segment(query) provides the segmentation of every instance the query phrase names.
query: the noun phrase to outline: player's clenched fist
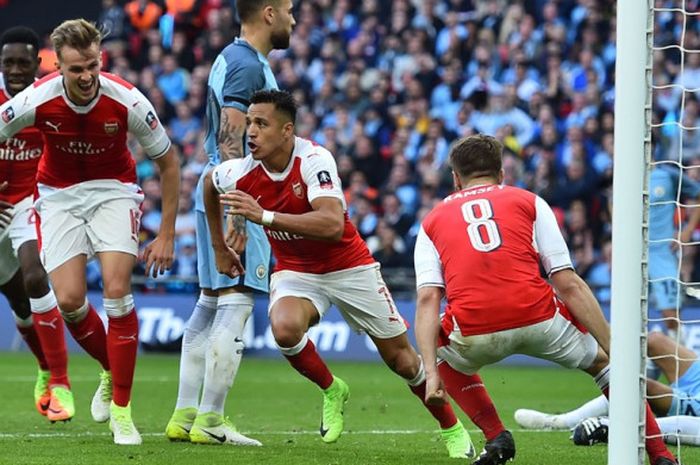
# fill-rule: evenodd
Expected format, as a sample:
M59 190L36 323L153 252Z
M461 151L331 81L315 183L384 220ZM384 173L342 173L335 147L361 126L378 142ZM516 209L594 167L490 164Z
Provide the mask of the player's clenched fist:
M425 402L430 405L442 405L447 401L444 386L442 380L436 372L431 374L426 374L426 389Z
M255 223L260 224L262 223L263 208L258 203L251 195L239 190L236 190L220 195L220 201L222 205L230 207L229 213L236 215L242 215L247 219Z

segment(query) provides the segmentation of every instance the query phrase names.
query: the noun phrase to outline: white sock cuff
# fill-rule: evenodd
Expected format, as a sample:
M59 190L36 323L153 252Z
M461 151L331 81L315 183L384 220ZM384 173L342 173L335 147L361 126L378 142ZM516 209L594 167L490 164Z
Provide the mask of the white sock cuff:
M46 295L37 299L33 298L30 298L30 308L33 313L45 313L51 310L57 306L57 302L54 294L51 289Z
M13 313L16 325L17 326L21 328L28 328L32 326L33 325L33 321L31 315L25 319L22 318Z
M254 303L253 293L244 293L235 292L218 296L217 309L225 305L248 305L252 306Z
M103 298L103 307L106 313L109 318L121 318L126 316L134 310L134 300L132 294L128 294L120 298L114 299Z
M610 366L608 365L601 370L594 378L596 383L598 387L602 390L606 389L609 385L610 379L609 381L609 376Z
M304 349L307 344L309 340L307 334L305 333L300 342L294 346L288 348L282 347L278 345L278 347L281 353L286 356L293 356L298 354Z
M197 304L205 308L214 310L217 306L217 300L218 300L217 296L213 296L207 295L202 292L201 291Z
M83 320L87 316L89 309L89 303L86 297L84 304L73 312L64 312L63 310L59 309L64 320L69 323L74 323L72 324L78 323Z
M420 364L419 363L419 368L418 372L414 378L410 380L407 380L407 383L411 386L417 386L424 382L426 378L424 366L423 362L422 357L418 356Z

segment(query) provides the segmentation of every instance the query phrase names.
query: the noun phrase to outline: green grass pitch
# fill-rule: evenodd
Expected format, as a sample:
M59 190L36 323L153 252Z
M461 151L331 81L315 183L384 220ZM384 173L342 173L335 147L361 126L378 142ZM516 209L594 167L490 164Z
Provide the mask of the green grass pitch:
M330 363L333 372L347 381L352 390L346 410L346 431L336 444L323 444L317 432L320 417L321 395L312 384L298 375L282 360L244 359L236 384L229 396L227 413L241 431L263 441L263 448L204 446L168 442L162 433L174 406L177 388L178 357L174 356L141 355L137 367L133 400L134 419L144 437L144 445L137 447L120 447L112 444L107 425L92 423L89 406L97 381L97 364L83 355L70 357L70 370L76 401L77 416L70 423L53 425L37 414L32 405L32 389L35 371L34 360L28 354L0 354L0 464L82 465L137 464L177 465L260 464L338 465L349 464L451 464L468 462L448 458L436 431L436 425L399 378L379 363ZM553 368L492 367L481 373L508 428L513 429L517 448L515 465L606 464L606 446L574 447L565 432L535 432L518 430L512 418L515 409L521 406L559 412L573 407L597 394L594 383L583 373ZM700 449L682 448L684 464L700 463ZM460 416L469 428L478 450L483 444L483 438L460 412Z

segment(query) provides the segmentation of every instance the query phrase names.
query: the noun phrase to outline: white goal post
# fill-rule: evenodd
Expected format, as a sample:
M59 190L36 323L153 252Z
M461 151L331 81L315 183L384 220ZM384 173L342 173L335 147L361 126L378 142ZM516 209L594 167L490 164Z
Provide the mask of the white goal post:
M653 21L653 0L618 0L617 5L617 37L615 103L615 125L612 230L612 266L610 413L608 463L616 465L638 465L644 463L644 399L646 391L644 371L646 342L647 286L646 273L647 213L644 207L644 197L647 193L648 173L647 164L649 160L651 139L650 113L651 109L651 60Z

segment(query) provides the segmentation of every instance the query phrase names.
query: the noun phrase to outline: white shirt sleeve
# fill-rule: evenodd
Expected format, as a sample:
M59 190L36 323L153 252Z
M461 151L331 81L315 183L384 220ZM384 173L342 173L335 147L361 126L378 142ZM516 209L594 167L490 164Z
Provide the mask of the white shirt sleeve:
M155 110L150 102L138 89L134 87L130 90L135 102L129 106L128 113L128 129L137 139L147 156L151 159L156 159L164 155L171 146L171 142L163 126L159 120Z
M437 249L421 225L421 227L417 236L414 254L414 263L416 278L416 285L418 289L424 286L437 287L445 288L442 265Z
M36 106L33 100L34 87L30 85L24 90L11 99L0 106L0 141L4 141L10 138L23 129L34 125L36 113Z
M242 177L242 170L245 159L230 159L220 164L213 169L212 174L212 182L218 192L223 193L229 192L235 190L237 181Z
M573 268L568 248L560 230L553 212L548 204L541 197L537 196L535 201L536 211L536 218L534 228L534 241L543 266L548 276L557 271L569 268Z
M301 166L302 179L307 186L307 196L309 203L320 197L332 197L341 200L344 209L346 209L345 198L335 162L331 154L326 150L319 147L319 150L303 158Z

